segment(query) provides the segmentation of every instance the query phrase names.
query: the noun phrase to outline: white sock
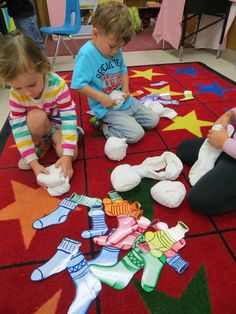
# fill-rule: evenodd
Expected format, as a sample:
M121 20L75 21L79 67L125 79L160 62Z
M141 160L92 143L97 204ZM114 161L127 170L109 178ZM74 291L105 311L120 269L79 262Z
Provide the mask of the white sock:
M112 160L119 161L125 158L128 145L125 138L119 138L112 136L108 138L104 147L104 151L106 156L110 159Z
M70 314L83 314L87 313L91 303L94 301L101 290L102 286L100 282L91 271L87 262L84 256L79 252L78 254L72 257L67 269L74 283L75 287L75 296L73 301L67 313Z
M61 168L57 168L54 164L46 168L49 172L49 174L40 173L37 177L37 182L40 183L44 184L47 188L48 193L52 196L59 196L64 194L68 192L70 188L69 179L69 177L65 178L63 172Z
M219 156L222 152L222 149L217 149L208 143L208 139L206 139L203 143L199 151L198 158L197 160L191 168L189 174L189 179L192 186L194 186L201 177L203 176L210 170L214 167L215 162ZM229 124L227 130L228 135L231 136L234 130L233 126ZM217 130L219 131L222 127L222 125L218 124L212 127L213 130Z

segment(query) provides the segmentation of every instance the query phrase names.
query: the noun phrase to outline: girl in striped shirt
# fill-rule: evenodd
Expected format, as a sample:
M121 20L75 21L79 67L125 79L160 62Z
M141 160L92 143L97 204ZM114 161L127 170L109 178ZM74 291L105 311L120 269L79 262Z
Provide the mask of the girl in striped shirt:
M50 64L46 56L36 43L28 37L24 35L19 31L15 31L0 37L0 84L3 83L10 87L9 103L10 109L9 120L17 147L20 153L21 157L18 163L18 167L24 170L33 169L36 176L41 173L48 173L47 169L40 163L40 159L45 152L42 149L48 141L49 137L58 157L56 166L61 167L65 176L71 178L73 173L72 162L77 156L78 152L77 143L77 118L74 101L72 101L69 89L65 81L55 73L50 72Z

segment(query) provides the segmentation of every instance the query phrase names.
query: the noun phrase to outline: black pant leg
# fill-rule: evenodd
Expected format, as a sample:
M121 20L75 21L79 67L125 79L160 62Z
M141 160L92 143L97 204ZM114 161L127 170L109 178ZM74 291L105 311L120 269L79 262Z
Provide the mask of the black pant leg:
M187 196L189 201L190 207L196 211L202 214L209 215L217 215L225 213L232 211L236 209L236 159L235 159L224 153L222 153L216 162L215 167L205 174L192 188Z
M200 148L203 143L205 139L206 138L190 138L192 139L187 139L180 143L180 144L177 149L176 154L184 164L190 166L190 167L197 161Z

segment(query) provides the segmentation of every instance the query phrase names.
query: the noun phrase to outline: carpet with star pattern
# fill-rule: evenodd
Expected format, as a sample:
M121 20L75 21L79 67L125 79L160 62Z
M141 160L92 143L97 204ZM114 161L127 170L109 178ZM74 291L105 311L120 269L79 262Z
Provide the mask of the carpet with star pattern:
M143 95L169 93L173 101L183 99L185 90L191 90L195 99L167 105L178 113L174 119L161 118L155 130L147 131L145 137L139 142L129 146L124 160L117 162L108 159L104 153L105 139L99 131L91 127L89 120L87 99L76 91L70 91L78 109L78 123L85 130L85 134L79 142L79 155L74 164L74 171L70 191L61 197L51 197L45 190L38 186L31 171L20 171L17 167L19 156L7 121L0 135L0 171L1 175L0 198L0 312L6 314L18 313L23 314L62 314L67 312L75 297L77 289L79 298L84 283L76 287L67 270L63 270L42 281L31 281L30 276L34 270L47 262L56 254L58 245L66 238L81 242L80 251L88 261L99 254L101 247L93 243L92 239L81 238L81 232L91 228L91 219L88 215L88 208L82 205L77 206L70 214L65 222L38 231L31 226L34 221L54 211L62 199L74 193L103 199L112 188L110 177L111 171L118 165L125 163L131 165L139 164L147 157L158 156L167 151L175 152L178 145L184 138L205 136L215 120L228 109L235 106L236 92L236 84L200 62L129 67L130 87L131 92L142 90ZM155 289L150 292L144 291L141 286L142 270L137 272L123 290L117 290L105 284L95 300L89 306L88 313L95 314L157 313L162 314L210 314L235 313L235 303L236 295L235 288L236 270L235 265L236 243L236 211L225 215L212 217L202 216L192 211L185 199L178 208L170 209L155 202L150 195L150 189L157 181L144 178L138 186L129 192L120 193L123 199L140 202L144 216L151 220L158 218L172 228L181 220L190 228L186 236L186 246L178 253L190 264L181 276L167 264L163 267ZM185 167L178 179L185 185L187 191L191 188L188 179L189 168ZM54 152L49 151L42 161L46 165L54 163L56 159ZM117 227L117 217L105 217L110 230ZM67 71L58 73L70 84L72 73ZM128 253L122 251L119 258L121 259ZM165 85L154 85L165 80Z

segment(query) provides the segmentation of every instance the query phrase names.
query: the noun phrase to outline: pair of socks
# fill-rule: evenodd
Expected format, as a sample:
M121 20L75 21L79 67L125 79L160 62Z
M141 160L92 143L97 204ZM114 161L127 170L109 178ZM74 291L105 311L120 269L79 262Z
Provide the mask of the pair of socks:
M89 266L84 256L79 250L81 243L77 241L68 238L64 238L58 247L57 251L53 257L47 262L43 265L33 271L31 275L31 280L35 281L39 281L47 278L52 275L60 272L67 269L74 283L76 290L75 297L67 313L73 314L71 313L81 314L86 313L92 301L96 298L102 287L100 282L93 274L90 270Z
M90 265L90 269L99 280L104 283L116 289L120 290L125 288L129 283L135 274L137 272L143 268L143 272L141 281L141 285L144 290L148 292L154 290L156 286L160 273L165 263L166 259L163 254L160 258L156 258L149 253L150 252L143 254L138 247L138 243L144 241L144 237L142 234L136 241L131 251L122 259L116 264L112 266L108 266Z
M111 234L109 235L96 237L93 239L95 244L126 250L130 249L133 245L136 239L147 229L150 224L150 222L147 218L143 217L139 218L141 219L136 220L132 217L131 217L123 215L117 217L118 221L118 226L116 230Z
M60 224L66 221L69 215L78 205L82 205L90 207L94 205L100 204L101 206L102 202L100 199L96 198L92 198L74 193L69 197L71 198L66 198L61 201L56 209L51 213L43 217L36 220L33 224L33 228L38 229L43 229L52 225Z
M140 183L142 178L149 178L157 180L175 180L180 174L183 168L183 165L181 161L174 153L170 152L164 152L161 156L149 157L144 160L141 164L132 166L125 164L117 166L111 173L111 182L114 189L119 192L123 192L131 190L135 187Z

